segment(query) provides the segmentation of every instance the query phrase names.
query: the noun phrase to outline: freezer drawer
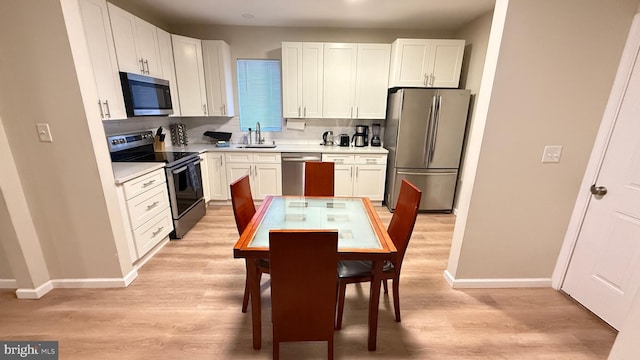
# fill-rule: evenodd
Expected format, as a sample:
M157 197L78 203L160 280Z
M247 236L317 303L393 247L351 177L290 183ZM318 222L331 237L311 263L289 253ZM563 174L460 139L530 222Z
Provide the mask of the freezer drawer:
M391 187L387 189L386 202L390 210L395 209L402 181L404 179L412 183L422 191L420 210L425 211L452 212L457 178L457 171L432 171L426 172L422 171L402 170L396 170L394 178Z

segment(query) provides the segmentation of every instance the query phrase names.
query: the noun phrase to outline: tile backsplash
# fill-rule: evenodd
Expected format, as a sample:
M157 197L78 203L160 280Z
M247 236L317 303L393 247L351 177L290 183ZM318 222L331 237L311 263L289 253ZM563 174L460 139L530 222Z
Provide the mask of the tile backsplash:
M189 144L202 143L210 143L209 138L203 135L205 131L229 132L233 134L231 139L231 143L241 143L245 141L247 132L241 130L238 116L230 118L226 117L139 117L122 120L113 120L103 121L106 136L146 130L154 131L162 125L165 133L170 134L169 125L176 123L183 123L186 127ZM301 144L315 144L320 142L325 131L332 130L335 136L345 133L352 136L356 125L370 125L377 123L381 124L381 138L383 137L384 125L384 120L323 119L304 119L304 130L287 129L287 119L283 119L282 132L261 132L266 142L276 141L276 143Z

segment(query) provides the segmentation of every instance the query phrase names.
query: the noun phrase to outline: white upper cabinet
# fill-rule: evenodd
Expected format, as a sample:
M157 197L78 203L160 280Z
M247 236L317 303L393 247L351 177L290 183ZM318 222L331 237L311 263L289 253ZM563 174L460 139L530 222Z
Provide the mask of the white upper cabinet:
M458 88L465 41L444 39L435 40L427 39L398 39L392 43L391 58L391 67L389 79L389 87L398 87L402 86L415 87L435 87Z
M288 118L321 118L323 111L323 55L324 43L290 42L282 42L282 71L283 111L283 117Z
M323 100L323 118L336 118L347 119L354 118L355 89L357 60L357 44L329 43L324 43L324 77Z
M126 115L115 50L111 30L106 0L86 0L78 2L80 9L84 29L87 39L87 43L99 98L95 99L100 111L103 120L114 119L127 119Z
M169 82L173 112L172 116L179 116L181 115L179 102L178 91L176 82L175 67L173 55L173 49L171 39L171 35L167 32L159 28L158 27L157 31L161 65L162 71L162 78L168 80Z
M385 119L388 75L390 54L390 44L346 44L326 43L324 49L324 67L323 118L359 119Z
M119 69L124 72L136 73L148 75L160 78L163 76L160 61L159 49L157 33L157 28L153 25L111 4L108 4L110 18L118 61Z
M201 40L171 34L173 48L176 77L181 116L204 116L208 115L206 90L205 83L203 58Z
M226 42L219 40L202 40L205 79L209 116L235 116L234 99L233 92L230 47Z

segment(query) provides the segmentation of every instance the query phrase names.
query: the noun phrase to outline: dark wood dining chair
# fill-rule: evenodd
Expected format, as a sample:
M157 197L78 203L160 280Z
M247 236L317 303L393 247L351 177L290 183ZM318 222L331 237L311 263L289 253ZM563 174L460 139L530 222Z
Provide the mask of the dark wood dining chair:
M393 279L393 294L395 318L397 322L401 322L399 298L399 282L402 263L416 221L422 193L419 189L406 180L402 180L398 201L387 231L397 250L395 258L390 261L385 261L382 275L385 293L388 293L387 279ZM346 260L338 262L338 302L335 329L341 329L346 289L346 285L350 283L370 282L372 278L372 265L371 261Z
M245 175L230 184L231 198L233 211L239 235L241 235L250 222L256 211L252 196L249 176ZM257 264L258 272L258 281L260 281L261 273L269 273L269 264L267 259L259 259ZM246 313L250 296L248 281L248 273L245 282L245 287L242 308L242 312ZM247 259L247 261L253 261L248 259Z
M336 268L338 235L337 230L270 230L269 235L269 246L271 273L271 290L273 337L273 360L279 359L279 342L300 341L328 341L328 359L333 359L334 324L337 272Z
M304 191L304 196L334 196L334 162L305 162Z

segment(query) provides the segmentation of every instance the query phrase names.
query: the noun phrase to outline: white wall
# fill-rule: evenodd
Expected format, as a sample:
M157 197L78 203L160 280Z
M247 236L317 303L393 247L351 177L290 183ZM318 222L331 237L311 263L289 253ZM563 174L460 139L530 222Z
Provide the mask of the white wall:
M457 281L468 279L544 279L550 279L572 209L611 86L629 27L638 5L638 0L610 2L576 0L554 1L498 0L495 8L508 5L501 44L492 56L498 56L495 78L481 80L493 84L486 112L475 117L482 116L486 122L479 149L475 182L468 181L462 186L469 197L460 206L465 208L456 225L448 271ZM557 164L541 164L544 145L564 145L561 162Z
M120 278L133 267L121 261L129 255L118 250L124 238L124 229L120 221L120 229L114 229L115 215L111 210L116 202L112 173L105 179L105 173L111 173L108 152L96 106L92 106L93 113L86 113L74 60L78 62L79 73L91 73L86 63L73 58L60 1L27 0L0 3L0 45L4 50L0 59L0 113L35 228L51 279L105 278ZM53 138L53 143L39 142L35 123L49 123ZM15 210L8 203L8 210L11 214ZM22 274L14 274L19 281ZM32 254L24 253L28 259Z

